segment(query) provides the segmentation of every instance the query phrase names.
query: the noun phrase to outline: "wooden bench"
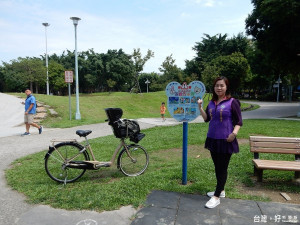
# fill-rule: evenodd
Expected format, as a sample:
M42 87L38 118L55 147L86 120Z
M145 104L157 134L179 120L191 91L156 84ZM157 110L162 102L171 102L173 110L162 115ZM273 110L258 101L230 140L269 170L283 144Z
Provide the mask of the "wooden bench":
M278 170L295 171L295 177L296 179L300 177L300 138L271 137L257 136L250 136L250 151L254 153L254 159L252 160L254 165L254 173L257 177L259 182L262 182L263 170ZM269 160L259 159L259 153L264 153L287 154L295 154L295 161L289 161Z

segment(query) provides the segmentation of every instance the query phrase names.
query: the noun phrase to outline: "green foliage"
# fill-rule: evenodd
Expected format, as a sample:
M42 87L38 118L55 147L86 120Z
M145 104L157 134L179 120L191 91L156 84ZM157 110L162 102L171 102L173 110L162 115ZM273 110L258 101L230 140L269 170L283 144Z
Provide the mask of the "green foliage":
M111 89L116 85L116 81L111 80L113 79L108 79L107 82L108 87Z
M142 55L140 51L140 48L134 49L134 52L132 53L132 57L134 62L135 72L135 74L138 74L143 71L144 66L147 61L151 58L154 57L154 52L148 49L146 56L142 57Z
M220 72L221 68L220 68L216 65L212 63L206 63L204 67L203 73L202 74L202 78L203 82L206 86L207 90L208 91L212 93L213 91L213 83L216 78L220 76Z
M227 34L223 35L220 34L213 36L206 34L205 35L201 42L197 42L193 49L196 53L196 57L190 61L186 61L186 68L184 71L189 74L194 74L208 86L208 90L213 91L209 89L212 85L214 79L219 76L225 76L229 79L232 84L231 86L233 92L237 91L242 89L247 80L249 82L251 77L250 68L246 57L250 47L250 41L240 33L238 35L231 38L227 38Z
M186 60L185 63L185 69L183 70L184 72L185 77L195 76L195 79L193 80L197 80L202 81L201 72L202 74L200 63L196 61L195 57L194 59L190 60ZM190 83L189 81L188 83Z
M300 66L298 57L299 51L300 41L298 33L300 29L300 2L297 0L251 0L254 7L252 12L246 20L246 31L248 35L252 35L257 42L258 47L262 52L264 57L269 64L268 67L273 68L275 75L281 74L283 76L288 74L299 75Z
M215 59L211 61L211 63L206 64L205 69L203 73L203 79L206 83L207 86L212 87L214 79L219 76L224 76L228 78L230 82L230 86L233 93L242 88L243 88L244 81L248 76L250 68L246 58L240 53L233 53L230 55L224 56L220 56Z
M154 57L154 52L153 52L150 50L148 50L146 56L142 57L142 55L139 48L138 49L134 49L134 51L132 54L133 62L135 70L134 73L133 78L131 82L132 86L131 91L133 93L141 93L141 89L140 78L139 79L140 74L143 70L145 63L152 57Z
M66 69L60 64L54 61L50 61L48 68L49 80L49 84L50 92L59 95L68 93L67 92L67 83L65 83L64 73Z
M29 87L33 92L35 84L35 92L38 93L40 86L45 85L46 79L46 70L42 60L38 58L33 57L32 59L28 57L24 58L19 57L17 60L13 60L9 63L4 63L2 71L4 79L4 84L5 90L14 91L24 91L24 87Z
M159 69L163 74L162 78L160 79L162 82L162 83L166 84L172 81L176 81L180 83L184 82L183 81L183 75L182 71L175 63L176 60L173 58L172 53L171 55L166 57L165 61L164 61Z
M156 91L160 91L164 89L165 87L162 86L159 82L159 75L157 73L151 72L153 73L143 73L138 77L140 86L142 92L146 92L147 90L147 84L145 83L147 80L151 83L148 84L148 91L150 92Z

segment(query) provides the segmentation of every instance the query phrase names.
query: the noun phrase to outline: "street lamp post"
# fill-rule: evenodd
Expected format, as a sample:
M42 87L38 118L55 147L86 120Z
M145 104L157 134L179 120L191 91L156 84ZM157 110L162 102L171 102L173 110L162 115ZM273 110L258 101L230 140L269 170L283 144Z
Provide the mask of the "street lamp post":
M82 19L78 18L79 17L71 17L70 19L72 20L74 25L75 31L75 68L76 86L76 111L75 118L76 120L80 120L81 118L79 107L79 88L78 71L78 65L77 48L77 29L78 21Z
M147 79L145 83L146 83L147 87L147 94L148 92L148 84L151 82Z
M47 27L51 25L48 23L42 23L43 26L45 26L45 31L46 47L46 71L47 69L46 76L47 74L46 78L47 94L48 96L49 94L49 85L48 70L48 61L47 46Z
M280 74L277 82L278 86L276 87L278 88L277 93L277 102L279 102L279 98L280 86L281 81L280 76Z

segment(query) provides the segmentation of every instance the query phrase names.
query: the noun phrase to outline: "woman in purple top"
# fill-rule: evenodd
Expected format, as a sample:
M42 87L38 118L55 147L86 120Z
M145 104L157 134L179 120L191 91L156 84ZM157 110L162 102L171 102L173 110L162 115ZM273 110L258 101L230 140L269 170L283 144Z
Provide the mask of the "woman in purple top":
M206 141L205 146L210 152L214 163L217 182L216 188L214 192L208 192L207 195L212 198L204 205L208 208L213 208L220 204L220 197L225 197L225 193L224 189L227 178L227 171L231 155L240 151L236 137L240 128L242 125L242 119L239 101L231 97L229 90L229 80L225 77L219 77L214 81L213 88L213 96L205 111L202 108L203 99L198 99L198 105L202 116L205 122L209 122L209 128Z

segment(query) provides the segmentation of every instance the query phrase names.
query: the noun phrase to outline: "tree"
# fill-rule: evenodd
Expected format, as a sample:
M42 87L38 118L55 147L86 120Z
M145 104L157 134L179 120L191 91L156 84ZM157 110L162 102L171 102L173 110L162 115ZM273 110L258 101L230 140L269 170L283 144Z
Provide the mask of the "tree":
M3 68L0 64L0 92L4 92L5 83L4 78Z
M97 77L91 74L85 74L84 77L86 89L87 89L88 93L92 93L96 90L98 85L97 78Z
M288 74L292 74L297 75L300 70L299 56L300 50L300 38L299 34L300 26L300 4L299 0L251 0L254 7L252 12L246 20L246 31L248 35L252 35L257 42L257 48L261 51L268 62L269 66L273 68L276 78L280 73L283 77Z
M9 63L4 63L4 68L3 70L5 82L8 89L8 91L23 91L24 87L29 87L33 93L34 84L35 86L35 92L38 93L41 86L44 91L45 89L46 79L46 69L44 65L43 66L43 61L39 58L34 57L32 58L28 57L24 58L19 57L17 60L13 60Z
M22 74L18 68L18 63L20 63L16 60L11 60L10 63L3 63L2 71L3 81L3 91L10 92L10 91L23 92L27 85L25 78Z
M142 55L140 51L140 48L136 49L134 49L134 51L132 55L134 67L135 69L134 77L135 83L135 87L140 90L139 91L141 94L141 89L139 83L139 77L141 71L142 73L145 63L152 57L154 57L154 54L155 53L148 49L146 56L142 57Z
M39 87L43 85L44 87L46 83L46 69L44 65L42 60L39 58L35 58L37 57L31 58L27 57L25 58L19 58L19 64L20 68L19 68L23 73L26 79L29 84L31 90L33 93L33 85L35 82L36 92L37 93L39 93Z
M271 85L272 78L271 80L269 76L273 74L273 69L271 68L270 67L268 62L261 51L257 48L257 44L256 41L252 41L254 42L250 42L250 44L247 53L246 52L247 59L251 69L251 74L249 77L249 79L245 81L245 85L249 88L247 89L253 89L255 93L262 92Z
M116 85L116 81L111 80L113 79L108 79L107 82L109 88L110 88L109 92L111 92L111 89Z
M102 75L105 80L106 87L107 85L107 81L110 79L116 82L116 84L114 87L116 91L122 90L122 86L132 81L135 70L133 63L131 60L131 56L125 53L124 53L122 49L118 50L108 50L108 52L107 53L102 55L103 66L103 70L101 72Z
M172 53L171 55L166 57L165 61L164 61L159 69L163 74L160 79L163 82L161 83L165 83L165 84L172 81L176 81L180 83L184 82L183 81L183 75L182 71L175 63L175 59L173 59Z
M186 60L186 66L185 73L187 77L193 73L197 75L199 79L202 79L201 75L205 68L205 66L213 60L221 56L226 56L236 52L240 52L244 56L246 56L247 50L249 46L249 41L241 32L236 36L231 37L233 38L228 38L226 33L225 35L219 34L212 36L205 34L201 42L197 42L193 49L196 53L196 57L190 61Z
M140 48L134 49L134 52L132 53L132 57L134 62L135 72L138 73L142 72L145 64L150 58L154 57L154 52L148 49L147 53L143 58L141 52L140 53Z
M223 55L227 55L228 53L227 49L228 43L226 40L227 39L227 35L226 34L224 35L218 34L211 37L210 35L206 34L203 35L206 37L202 38L202 42L196 42L196 44L193 48L194 51L196 51L196 55L195 59L200 65L204 66L204 63L210 62L212 60L218 57Z
M213 63L209 63L205 64L204 70L202 74L203 82L206 86L207 91L212 92L213 90L213 83L216 78L220 76L220 68L215 64L217 63L211 62Z
M103 64L102 55L98 53L97 53L92 49L90 49L87 51L80 52L79 56L80 62L80 66L79 73L81 78L81 87L84 93L85 92L92 92L103 89L103 86L106 82L102 75L104 75L100 72L104 71Z
M49 63L48 71L49 75L49 82L50 90L52 90L52 93L55 93L59 95L66 94L67 92L67 88L68 84L65 81L64 76L64 72L66 69L60 64L52 60Z
M203 74L203 78L206 82L206 86L207 85L212 88L213 81L216 77L221 76L226 76L230 81L230 89L232 93L234 93L242 89L244 85L244 81L247 80L248 74L249 76L250 67L246 58L240 53L233 53L233 54L225 56L220 56L217 58L211 61L211 63L206 64L205 71Z
M201 66L200 68L200 63L196 61L195 57L194 59L190 60L185 60L185 69L183 71L185 79L187 77L193 76L195 79L196 80L202 80L201 73L202 75Z

